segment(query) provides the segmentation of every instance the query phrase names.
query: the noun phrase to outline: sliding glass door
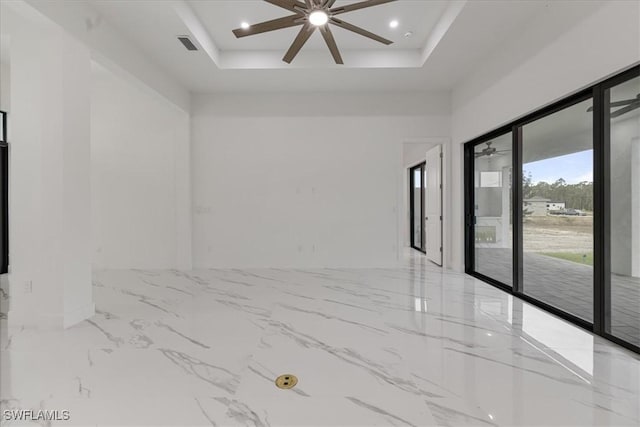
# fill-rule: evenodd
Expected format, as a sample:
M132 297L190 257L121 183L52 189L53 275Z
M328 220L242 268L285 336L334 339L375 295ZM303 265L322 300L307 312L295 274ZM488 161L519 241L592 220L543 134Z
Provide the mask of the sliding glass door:
M475 272L496 280L512 287L513 269L512 196L511 182L512 178L512 136L510 132L480 143L474 147L474 171L473 175L474 201L474 213L475 223L473 228L474 260Z
M549 115L540 118L524 125L521 132L522 160L522 243L523 255L521 260L523 277L522 292L538 300L591 323L593 322L593 256L594 252L593 217L593 100L589 98Z
M425 206L425 162L410 169L410 225L411 247L426 253L425 240L425 214L424 210Z
M630 77L604 90L604 126L605 140L609 148L608 164L609 174L609 183L606 190L609 195L610 221L608 225L610 241L610 265L606 277L609 281L606 291L605 331L613 336L640 347L640 76Z
M541 109L465 144L465 265L466 272L574 323L640 353L640 66L636 66L620 74Z

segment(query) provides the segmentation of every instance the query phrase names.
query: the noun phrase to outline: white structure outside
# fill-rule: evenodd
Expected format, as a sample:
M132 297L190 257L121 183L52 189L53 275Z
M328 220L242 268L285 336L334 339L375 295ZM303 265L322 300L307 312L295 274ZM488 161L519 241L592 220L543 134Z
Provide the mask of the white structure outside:
M547 205L547 210L552 211L565 209L566 207L566 203L564 202L554 202L550 201Z
M534 197L523 200L524 204L523 208L526 215L537 216L547 216L548 206L550 199L539 197Z

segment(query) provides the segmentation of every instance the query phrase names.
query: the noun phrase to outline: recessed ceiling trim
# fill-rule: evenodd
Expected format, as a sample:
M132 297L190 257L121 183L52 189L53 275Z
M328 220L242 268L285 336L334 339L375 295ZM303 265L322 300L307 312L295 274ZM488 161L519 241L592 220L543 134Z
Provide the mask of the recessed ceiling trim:
M450 2L427 39L422 52L422 63L424 64L453 24L467 3L467 0L456 0Z
M206 29L204 24L185 0L172 0L174 10L198 43L217 67L219 69L260 69L307 68L327 69L338 68L332 60L327 61L328 52L322 51L306 51L291 64L284 63L281 57L282 51L234 50L221 51ZM339 67L359 69L368 68L376 69L385 68L389 69L398 68L421 68L452 25L466 4L468 0L453 0L446 8L434 29L426 40L425 45L418 49L395 50L375 49L352 50L344 52L344 56L349 58L348 64Z
M306 51L295 61L283 68L282 59L282 52L278 50L270 50L268 51L224 51L220 53L218 67L222 69L247 69L318 68L344 68L344 66L329 62L331 57L329 52L322 50ZM421 60L422 51L418 49L383 51L366 49L368 50L348 50L342 52L345 58L348 54L349 61L348 68L420 68L424 64Z
M183 0L174 0L172 3L174 10L200 45L214 63L218 64L220 60L219 55L219 50L211 37L205 27L189 5Z
M319 29L337 65L344 65L340 51L330 27L335 26L386 45L394 44L392 40L387 39L365 29L337 18L336 15L396 2L398 0L370 0L346 5L341 7L333 8L334 0L305 0L304 4L296 0L264 0L266 3L281 7L295 13L293 16L287 16L257 23L253 27L233 29L232 33L238 38L241 38L284 29L294 26L302 26L299 32L283 58L284 63L291 64L300 51L311 37L315 30Z

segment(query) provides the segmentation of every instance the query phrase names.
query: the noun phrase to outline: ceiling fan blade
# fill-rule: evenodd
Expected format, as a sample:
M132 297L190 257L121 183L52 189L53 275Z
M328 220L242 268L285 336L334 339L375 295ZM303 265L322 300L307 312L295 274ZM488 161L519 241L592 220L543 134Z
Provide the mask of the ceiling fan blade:
M295 26L304 24L299 20L303 17L297 14L252 25L246 29L241 28L233 30L234 35L238 38L254 35L267 32Z
M334 15L340 14L357 10L370 7L392 2L397 0L367 0L361 2L335 8L331 10L331 14Z
M323 37L337 65L338 64L344 64L344 63L332 33L328 25L320 26L320 30Z
M297 0L263 0L266 2L275 5L293 12L301 12L306 10L307 8L306 4L301 2Z
M630 104L625 107L615 111L610 114L610 118L615 118L634 110L640 108L640 101L637 101L631 104Z
M313 33L315 31L316 27L307 22L303 27L285 55L283 61L290 64Z
M633 99L625 100L610 102L609 106L610 105L612 107L623 106L631 104L640 101L636 98Z
M635 103L640 101L640 94L639 94L634 98L630 99L611 102L609 104L610 107L626 106L627 105ZM593 106L587 109L587 113L593 111Z
M324 0L322 6L324 8L330 8L335 4L336 0Z
M363 36L374 40L384 44L389 45L393 43L393 41L388 40L361 28L336 18L332 17L330 22L335 25Z

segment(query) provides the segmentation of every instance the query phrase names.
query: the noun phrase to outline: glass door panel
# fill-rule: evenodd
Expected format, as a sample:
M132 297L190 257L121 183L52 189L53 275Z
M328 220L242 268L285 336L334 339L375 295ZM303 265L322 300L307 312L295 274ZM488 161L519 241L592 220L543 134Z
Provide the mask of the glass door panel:
M512 135L509 133L479 144L474 147L474 256L474 263L475 271L509 286L513 284L513 245L511 172L512 168Z
M522 189L523 293L587 321L593 322L593 255L594 251L593 226L593 127L592 98L522 126Z
M640 77L635 77L605 91L605 106L610 105L605 110L605 130L608 126L608 138L610 142L610 186L607 190L610 196L610 270L610 281L609 310L604 311L610 315L605 321L607 332L640 348Z

